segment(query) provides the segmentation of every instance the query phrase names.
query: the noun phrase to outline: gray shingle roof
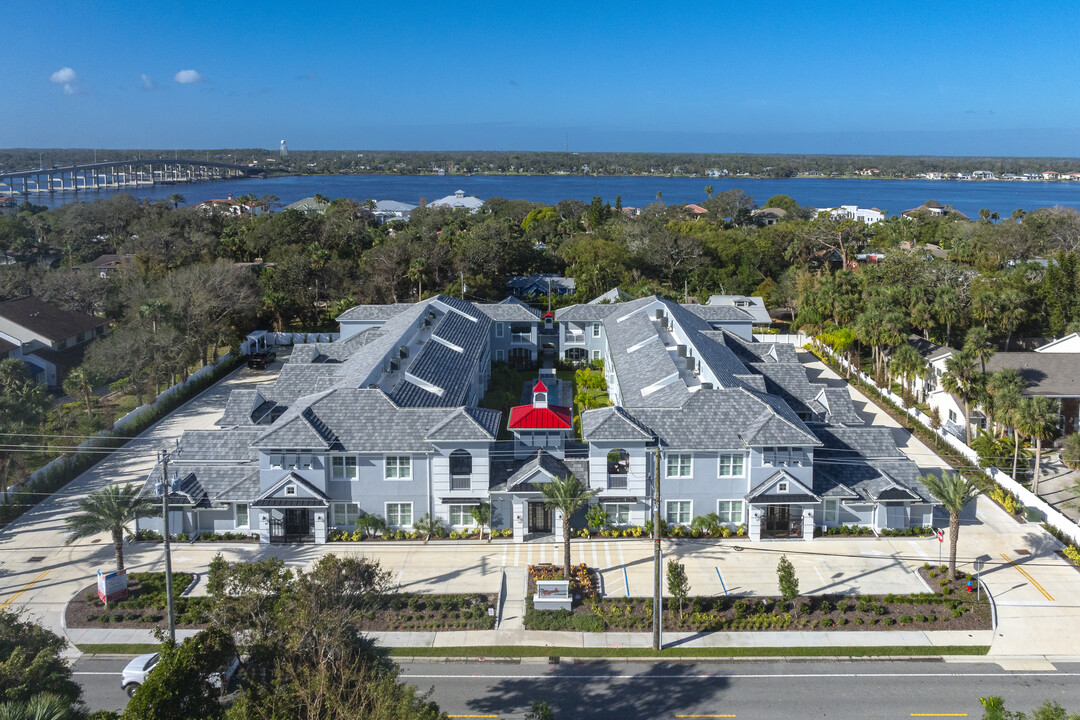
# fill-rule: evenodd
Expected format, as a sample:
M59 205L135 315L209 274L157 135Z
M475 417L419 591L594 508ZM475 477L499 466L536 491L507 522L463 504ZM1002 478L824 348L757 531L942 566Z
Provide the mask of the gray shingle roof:
M215 424L222 427L230 427L248 425L252 424L251 414L254 407L254 401L258 391L254 389L235 389L230 392L223 415Z
M694 305L685 306L689 311L710 323L733 322L754 322L755 318L748 312L749 308L745 309L724 305ZM761 323L770 322L767 320L756 320ZM765 318L769 317L766 311Z
M558 321L571 321L575 322L592 321L599 321L618 311L625 310L625 303L614 303L610 304L578 304L556 309L554 318Z
M428 431L427 436L428 441L468 440L484 441L496 439L501 415L499 411L481 408L462 407L452 412Z
M530 458L523 460L504 461L498 460L492 463L491 492L541 492L536 484L527 482L529 477L540 469L554 477L565 477L573 473L584 482L588 479L588 457L567 457L561 460L542 449Z
M475 303L475 307L494 321L505 322L537 322L542 315L539 310L528 305L517 298L510 296L497 303Z
M374 305L359 305L349 309L336 318L337 322L350 321L384 321L413 306L413 303L398 303L394 304Z
M176 456L176 463L181 464L203 460L228 460L242 462L256 459L257 454L251 447L252 442L263 432L265 428L234 428L217 430L187 430L182 434L179 446L180 451Z
M847 427L829 426L814 428L814 432L823 443L823 449L818 451L817 456L843 458L851 456L878 459L900 459L906 457L898 447L890 428L879 426Z
M832 424L849 425L866 425L866 421L857 413L850 395L846 388L826 388L821 390L821 397L818 401L825 407L827 414L827 421Z
M55 342L89 331L108 324L109 320L82 313L59 309L33 295L0 302L0 316L21 327ZM18 337L24 342L29 341L30 337Z
M652 440L656 437L624 409L620 407L604 407L585 411L581 413L581 425L582 437L587 441L628 440Z
M1080 353L999 352L990 357L987 363L987 372L993 372L1004 369L1016 369L1028 386L1021 393L1030 396L1055 396L1076 397L1080 396Z

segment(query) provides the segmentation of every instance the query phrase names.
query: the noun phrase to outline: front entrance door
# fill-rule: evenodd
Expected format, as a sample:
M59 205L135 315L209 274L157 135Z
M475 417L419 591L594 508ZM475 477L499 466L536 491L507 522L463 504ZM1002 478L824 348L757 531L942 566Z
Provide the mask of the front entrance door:
M310 516L308 509L286 509L284 515L284 534L290 538L302 538L306 537L311 533Z
M766 510L763 534L770 537L800 537L802 533L801 523L797 515L793 522L790 511L790 505L768 505Z
M552 510L546 506L544 502L529 502L528 527L529 534L545 533L550 533L553 531L552 518Z

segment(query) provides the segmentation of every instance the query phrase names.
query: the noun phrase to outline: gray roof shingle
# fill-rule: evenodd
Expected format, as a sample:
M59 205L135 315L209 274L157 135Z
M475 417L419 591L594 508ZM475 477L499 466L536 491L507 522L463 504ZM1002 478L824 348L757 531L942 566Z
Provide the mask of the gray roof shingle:
M988 373L1004 369L1016 369L1027 386L1021 393L1029 396L1070 397L1080 397L1080 353L999 352L990 357L986 364Z

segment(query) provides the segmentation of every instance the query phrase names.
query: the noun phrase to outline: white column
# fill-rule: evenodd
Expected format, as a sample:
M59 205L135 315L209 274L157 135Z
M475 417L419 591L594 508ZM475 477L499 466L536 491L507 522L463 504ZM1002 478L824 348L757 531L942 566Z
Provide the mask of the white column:
M751 507L748 528L748 535L751 542L756 542L761 540L761 532L762 510L758 508Z

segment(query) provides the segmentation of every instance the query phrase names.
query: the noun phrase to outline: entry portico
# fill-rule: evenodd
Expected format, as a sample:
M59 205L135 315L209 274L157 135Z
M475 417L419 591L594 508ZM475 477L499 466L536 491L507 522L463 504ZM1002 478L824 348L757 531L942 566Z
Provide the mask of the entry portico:
M562 541L562 513L547 507L541 486L558 477L566 477L572 474L582 478L587 471L588 456L561 459L540 448L531 460L514 470L508 464L502 471L511 473L506 480L491 488L493 503L510 507L515 542L520 542L540 536L552 535L556 541Z
M756 541L762 538L799 538L810 540L814 534L814 510L822 502L822 498L814 493L812 489L788 472L780 469L751 490L745 498L750 510L749 534L752 541Z

